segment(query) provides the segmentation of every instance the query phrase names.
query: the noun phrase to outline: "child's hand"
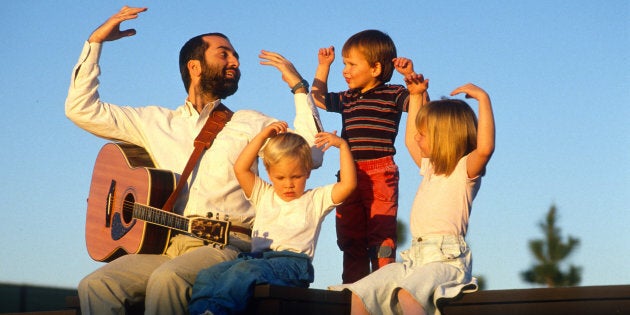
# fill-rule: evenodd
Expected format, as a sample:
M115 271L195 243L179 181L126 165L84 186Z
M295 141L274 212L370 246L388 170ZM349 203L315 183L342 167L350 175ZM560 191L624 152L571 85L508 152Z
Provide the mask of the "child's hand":
M336 135L336 131L331 132L319 132L315 137L315 143L316 147L321 148L325 152L329 147L333 146L338 148L346 142L346 141Z
M400 57L392 59L395 68L398 72L404 76L406 76L414 73L413 64L412 60L407 58L401 57Z
M268 138L287 131L288 127L288 123L284 121L277 121L265 127L260 133L266 138Z
M427 91L429 84L429 79L424 79L423 75L421 74L412 73L405 76L404 80L407 85L407 89L411 95L418 94L416 95L421 95Z
M334 48L335 47L331 46L327 48L320 48L318 54L318 60L319 64L330 66L333 62L335 58Z
M450 95L453 96L459 94L464 93L466 98L472 98L478 100L476 101L480 101L483 99L489 99L489 97L487 93L482 89L471 83L468 83L464 85L459 87L452 91Z

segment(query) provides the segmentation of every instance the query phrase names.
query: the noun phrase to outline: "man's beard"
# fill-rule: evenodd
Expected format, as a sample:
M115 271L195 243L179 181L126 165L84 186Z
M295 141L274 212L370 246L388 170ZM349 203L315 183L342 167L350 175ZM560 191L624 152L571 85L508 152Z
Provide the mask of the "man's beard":
M236 92L238 88L238 82L240 78L240 73L238 69L233 69L235 73L234 78L226 78L223 70L219 69L216 67L212 67L203 62L202 65L202 72L200 82L200 87L203 93L207 93L215 96L220 99L224 99Z

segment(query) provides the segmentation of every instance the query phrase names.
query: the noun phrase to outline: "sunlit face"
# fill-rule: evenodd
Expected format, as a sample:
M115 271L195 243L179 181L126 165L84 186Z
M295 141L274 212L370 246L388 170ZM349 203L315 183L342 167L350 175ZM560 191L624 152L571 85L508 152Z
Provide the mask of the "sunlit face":
M300 198L304 194L306 183L306 181L310 175L310 171L306 170L303 165L302 161L296 158L287 157L274 165L270 165L267 170L269 179L273 186L275 192L283 201L289 201Z
M353 48L348 51L347 56L343 56L344 69L343 70L343 75L350 89L360 89L363 93L375 87L379 84L377 77L379 74L377 68L370 65L361 52L357 48Z
M202 65L202 74L200 84L203 91L217 96L222 99L235 93L238 88L238 84L240 77L239 62L238 55L228 40L219 36L208 36L203 39L210 45L205 53L205 59Z
M415 136L415 140L417 144L421 151L422 157L429 158L430 158L430 146L427 134L426 126L424 126L419 129L418 129L416 134Z

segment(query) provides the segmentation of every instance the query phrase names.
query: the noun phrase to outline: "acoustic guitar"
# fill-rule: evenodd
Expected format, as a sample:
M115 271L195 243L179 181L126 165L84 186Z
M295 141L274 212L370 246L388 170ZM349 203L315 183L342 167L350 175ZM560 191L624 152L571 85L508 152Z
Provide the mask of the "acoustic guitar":
M107 262L126 254L163 254L171 237L177 233L184 233L218 246L223 246L227 244L230 222L210 219L205 217L187 217L161 209L176 186L177 182L175 174L167 170L157 169L148 153L141 147L126 143L107 143L101 149L95 162L87 205L86 228L86 244L90 257L96 261Z

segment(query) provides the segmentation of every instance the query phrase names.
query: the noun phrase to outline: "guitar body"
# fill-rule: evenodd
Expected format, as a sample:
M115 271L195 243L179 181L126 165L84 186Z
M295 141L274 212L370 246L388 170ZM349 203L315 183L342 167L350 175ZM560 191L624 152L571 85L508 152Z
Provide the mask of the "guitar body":
M159 225L151 224L133 217L133 205L136 203L158 208L162 207L176 186L176 177L172 172L153 168L154 164L148 154L143 148L128 143L108 143L100 150L94 167L88 200L86 223L86 244L90 257L96 261L107 262L126 254L161 254L165 251L170 237L171 229Z

